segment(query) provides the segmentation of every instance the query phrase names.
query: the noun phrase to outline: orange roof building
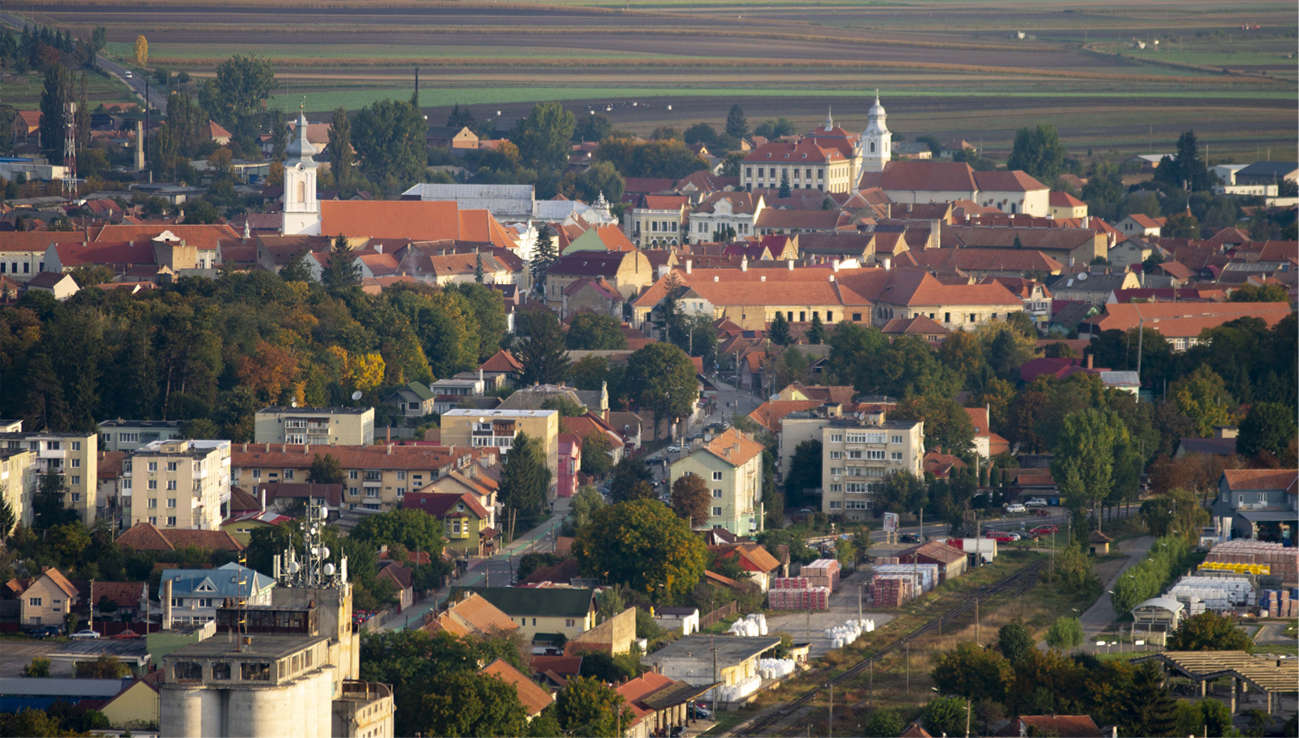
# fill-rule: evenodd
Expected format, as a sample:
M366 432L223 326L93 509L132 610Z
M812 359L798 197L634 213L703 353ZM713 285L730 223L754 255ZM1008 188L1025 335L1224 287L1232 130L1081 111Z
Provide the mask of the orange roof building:
M502 659L497 658L481 669L478 673L500 679L515 688L519 701L523 706L530 719L535 717L554 702L554 696L534 682L526 675Z

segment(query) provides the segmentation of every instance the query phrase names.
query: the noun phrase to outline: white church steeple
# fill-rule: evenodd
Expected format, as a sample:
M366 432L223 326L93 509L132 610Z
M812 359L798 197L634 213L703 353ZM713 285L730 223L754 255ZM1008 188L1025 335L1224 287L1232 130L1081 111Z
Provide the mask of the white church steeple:
M886 112L880 101L877 88L875 101L868 112L868 124L859 141L862 157L862 172L882 172L891 158L891 136L886 123Z
M283 235L319 235L321 231L320 209L316 196L317 164L313 158L317 151L307 138L307 122L304 113L301 109L295 132L296 136L285 149L282 231Z

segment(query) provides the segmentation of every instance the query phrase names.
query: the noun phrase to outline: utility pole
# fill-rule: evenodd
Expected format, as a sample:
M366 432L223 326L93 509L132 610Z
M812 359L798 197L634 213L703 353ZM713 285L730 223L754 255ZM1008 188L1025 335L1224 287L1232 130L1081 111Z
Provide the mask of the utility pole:
M829 703L828 726L828 735L832 737L833 735L833 683L828 683L829 693Z
M910 641L908 640L906 644L905 654L906 674L906 694L908 701L910 697L909 663L909 651Z
M717 713L717 703L719 687L718 683L717 653L715 647L715 636L710 636L710 647L712 651L713 661L713 698L712 702L713 716L716 717Z
M977 596L975 600L976 622L976 644L980 643L980 629L979 606L979 601Z

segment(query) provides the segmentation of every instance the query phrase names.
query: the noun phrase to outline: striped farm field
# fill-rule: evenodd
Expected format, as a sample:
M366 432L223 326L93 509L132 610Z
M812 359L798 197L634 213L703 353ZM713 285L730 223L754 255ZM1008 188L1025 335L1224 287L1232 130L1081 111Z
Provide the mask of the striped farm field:
M27 0L7 11L83 34L100 25L108 30L108 53L130 63L137 34L150 41L150 66L207 79L222 60L239 53L270 57L280 86L268 104L321 115L341 105L352 111L383 98L410 98L416 67L420 68L420 103L430 121L443 121L451 105L471 106L479 119L498 117L504 127L539 101L561 101L579 114L603 110L618 127L644 134L661 125L721 124L731 104L742 102L750 121L780 116L810 123L823 119L827 106L849 127L861 125L877 86L900 132L980 141L991 152L1008 146L1018 126L1055 124L1067 145L1141 152L1192 127L1203 140L1220 142L1223 151L1293 151L1299 134L1294 115L1299 99L1293 54L1299 25L1293 0L1249 0L1247 4L1202 0L810 0L499 0L45 0Z

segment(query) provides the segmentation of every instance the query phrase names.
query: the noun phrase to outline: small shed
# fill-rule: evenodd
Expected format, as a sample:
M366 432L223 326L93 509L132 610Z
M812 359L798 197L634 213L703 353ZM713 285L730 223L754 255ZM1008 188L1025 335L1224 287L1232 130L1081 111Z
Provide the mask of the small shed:
M1109 552L1109 547L1113 540L1112 538L1107 536L1099 530L1094 530L1088 535L1089 548L1091 555L1107 555Z

